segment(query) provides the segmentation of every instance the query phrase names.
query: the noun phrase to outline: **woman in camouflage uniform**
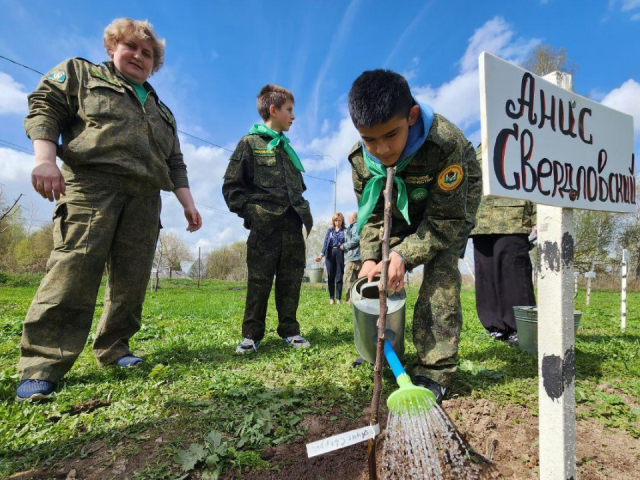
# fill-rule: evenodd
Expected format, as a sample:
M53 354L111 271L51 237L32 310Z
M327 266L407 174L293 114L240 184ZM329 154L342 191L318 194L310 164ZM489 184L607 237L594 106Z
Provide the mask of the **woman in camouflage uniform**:
M36 161L32 174L33 188L46 199L57 201L54 213L54 247L47 265L47 272L31 305L24 324L19 365L21 380L17 393L17 400L36 400L52 394L56 383L68 372L83 349L91 328L97 295L105 265L109 275L102 314L92 349L100 365L134 366L143 360L129 351L129 340L140 328L142 308L160 226L160 190L173 191L183 206L189 232L201 228L201 219L190 193L186 169L180 149L175 118L146 80L163 65L165 41L158 38L149 22L120 18L105 28L104 44L111 61L96 65L81 58L72 58L61 63L43 77L36 91L29 96L29 113L25 121L25 129L34 146ZM62 172L56 164L56 155L64 161Z

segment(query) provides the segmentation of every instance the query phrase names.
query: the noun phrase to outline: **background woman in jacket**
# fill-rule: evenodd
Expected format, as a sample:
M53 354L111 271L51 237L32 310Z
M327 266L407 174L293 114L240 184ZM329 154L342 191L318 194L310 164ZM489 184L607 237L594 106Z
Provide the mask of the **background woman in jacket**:
M327 230L321 254L316 258L316 262L320 262L325 256L328 279L328 287L330 298L330 304L334 304L334 301L340 304L342 294L344 265L344 252L340 247L345 243L346 237L346 231L344 225L344 217L342 213L338 212L332 216L332 226Z

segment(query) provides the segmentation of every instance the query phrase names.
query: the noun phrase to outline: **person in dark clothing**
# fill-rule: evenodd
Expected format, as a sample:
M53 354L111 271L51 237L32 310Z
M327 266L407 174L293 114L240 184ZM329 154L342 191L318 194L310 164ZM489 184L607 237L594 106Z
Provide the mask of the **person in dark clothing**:
M342 293L344 269L344 252L340 247L346 242L346 230L344 226L344 217L342 213L338 212L332 216L332 226L327 230L321 254L316 258L316 262L320 262L323 257L325 258L328 278L328 287L330 298L330 304L340 304Z
M532 279L532 265L529 255L530 245L528 237L536 223L535 204L524 200L483 197L476 218L476 225L471 234L474 246L476 305L479 319L492 338L504 341L513 347L519 344L513 306L535 306L536 302ZM481 146L476 151L477 159L481 160Z

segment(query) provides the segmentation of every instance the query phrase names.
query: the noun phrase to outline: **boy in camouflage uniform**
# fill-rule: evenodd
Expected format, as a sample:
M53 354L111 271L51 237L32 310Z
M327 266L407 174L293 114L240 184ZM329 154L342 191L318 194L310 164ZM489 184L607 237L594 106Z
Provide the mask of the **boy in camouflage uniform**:
M535 306L536 302L532 278L532 263L529 255L530 247L528 238L535 226L536 220L535 203L523 200L484 197L477 214L477 225L471 233L474 247L476 306L479 319L492 338L503 341L512 346L517 346L519 342L513 306ZM481 148L479 145L476 153L478 161L481 162Z
M354 82L349 94L349 106L351 117L362 138L349 153L354 188L359 204L358 224L362 262L360 277L368 276L370 281L382 270L381 240L384 216L382 191L386 182L386 167L396 167L393 215L390 243L389 285L392 290L403 289L405 272L424 264L424 277L414 309L413 338L418 355L414 370L414 383L432 390L440 403L456 368L456 358L462 320L458 258L473 224L481 193L481 176L472 145L457 127L427 106L420 106L414 100L404 77L388 70L366 71Z
M25 121L26 132L34 145L36 165L32 173L33 187L45 198L57 201L54 216L54 247L47 265L47 272L31 305L24 324L18 369L22 378L17 393L17 400L37 400L52 394L56 384L70 369L84 348L91 326L99 287L106 262L109 276L102 315L93 347L99 365L133 366L143 361L129 351L129 339L140 329L142 308L160 226L160 190L173 191L183 205L189 231L200 229L201 220L190 193L186 170L179 144L175 119L146 80L163 65L164 40L158 39L149 22L118 18L105 29L104 44L112 61L98 66L80 58L73 58L58 65L42 79L36 91L29 96L29 113ZM56 164L56 154L64 161L62 173Z
M283 132L289 130L295 118L293 111L294 98L291 92L285 88L269 84L262 88L258 96L257 106L264 123L254 125L247 136L241 139L231 157L225 174L222 192L230 211L239 215L244 221L244 225L250 232L247 243L248 289L242 328L243 341L235 348L238 354L255 352L264 336L268 301L275 274L275 299L279 322L277 332L293 348L309 347L310 343L300 335L300 327L296 317L303 274L306 263L304 238L301 230L304 224L308 235L313 223L308 201L301 195L306 189L302 176L304 169L298 157Z

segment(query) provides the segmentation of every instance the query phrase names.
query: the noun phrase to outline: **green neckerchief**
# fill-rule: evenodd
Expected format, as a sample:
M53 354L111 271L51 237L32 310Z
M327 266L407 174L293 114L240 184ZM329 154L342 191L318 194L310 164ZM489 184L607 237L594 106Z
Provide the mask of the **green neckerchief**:
M359 235L364 226L368 221L377 203L386 181L386 177L387 167L371 159L368 154L367 150L362 146L363 156L367 168L373 176L367 183L362 194L361 200L359 205L357 229ZM408 211L408 200L406 187L404 181L397 176L415 157L415 153L395 164L396 174L394 181L398 189L397 206L409 226L410 222Z
M147 90L143 85L139 85L132 82L128 82L131 84L135 91L139 99L143 106L145 104L148 94Z
M305 171L298 156L291 146L289 138L281 132L277 132L271 129L264 124L254 124L249 133L250 134L267 135L273 139L268 143L268 152L271 153L275 147L281 144L295 168L301 172Z

